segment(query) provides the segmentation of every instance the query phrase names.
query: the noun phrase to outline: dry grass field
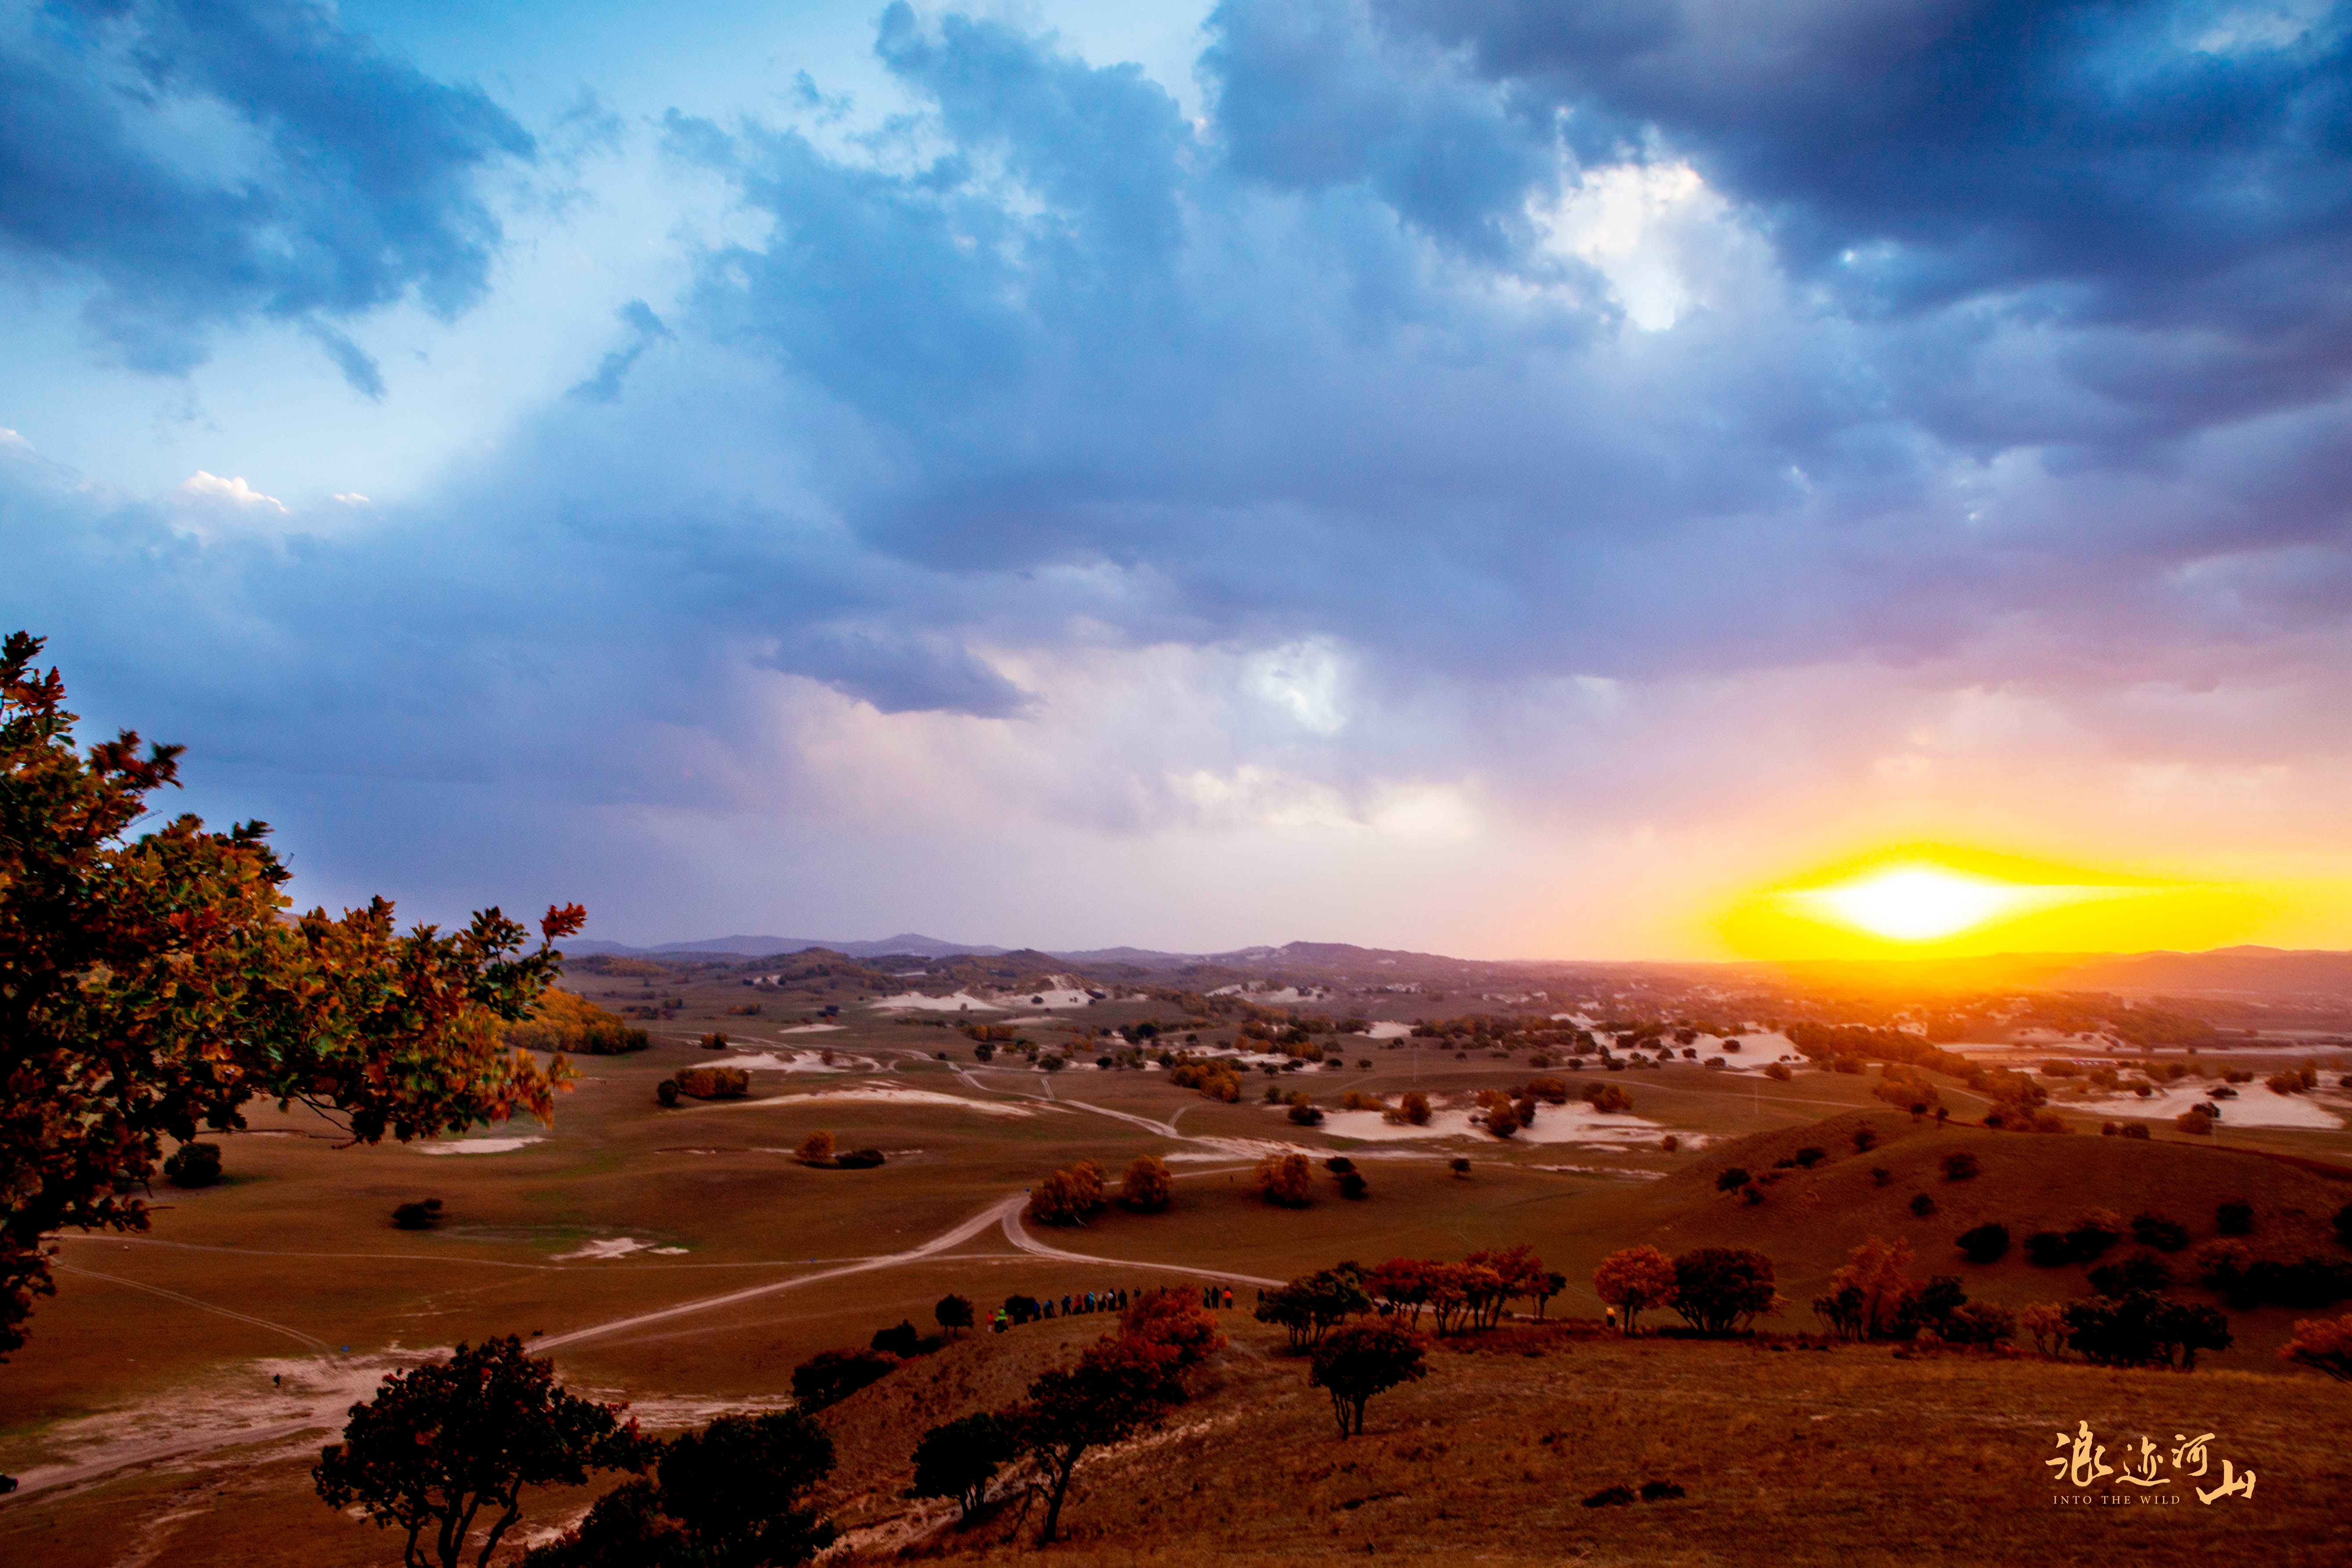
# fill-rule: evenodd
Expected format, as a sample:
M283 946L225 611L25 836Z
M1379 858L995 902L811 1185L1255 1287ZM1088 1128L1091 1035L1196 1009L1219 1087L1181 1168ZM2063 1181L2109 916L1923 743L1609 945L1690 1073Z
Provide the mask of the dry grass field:
M540 1140L486 1153L341 1147L314 1119L266 1112L225 1142L229 1182L198 1193L161 1190L152 1234L62 1238L60 1289L0 1378L0 1467L26 1484L0 1506L0 1561L44 1565L394 1562L398 1542L310 1496L307 1462L383 1370L457 1342L511 1331L545 1342L570 1385L625 1400L656 1430L785 1402L794 1363L906 1318L929 1330L932 1303L951 1289L979 1301L1225 1274L1243 1292L1199 1397L1161 1435L1089 1462L1060 1555L1076 1563L1304 1562L1402 1552L1439 1561L1853 1562L2352 1560L2339 1517L2352 1396L2275 1359L2294 1314L2276 1308L2231 1314L2238 1345L2189 1374L2105 1372L2030 1358L1895 1358L1885 1347L1813 1350L1510 1330L1438 1352L1430 1379L1374 1403L1371 1434L1339 1445L1321 1397L1246 1310L1253 1285L1332 1263L1528 1242L1572 1281L1550 1314L1593 1318L1592 1266L1618 1246L1744 1245L1770 1254L1794 1307L1769 1330L1818 1329L1804 1305L1863 1235L1907 1237L1918 1264L2006 1305L2088 1294L2084 1268L1965 1264L1952 1237L1988 1218L2022 1236L2095 1207L2171 1214L2204 1242L2225 1197L2255 1205L2254 1246L2290 1257L2336 1247L2326 1222L2352 1185L2252 1149L2352 1163L2352 1137L2310 1129L2233 1132L2229 1146L1936 1128L1870 1097L1870 1078L1804 1071L1787 1084L1683 1066L1620 1076L1655 1137L1403 1142L1297 1128L1264 1103L1217 1104L1148 1073L981 1066L954 1031L846 1005L841 1029L727 1016L735 990L703 984L641 1056L590 1058L554 1124L480 1134ZM1080 1318L977 1337L909 1365L828 1414L844 1454L835 1498L858 1554L1026 1555L1003 1525L920 1536L896 1494L913 1439L937 1420L1000 1403L1107 1325ZM2102 1433L2211 1430L2216 1451L2263 1475L2256 1499L2079 1510L2053 1506L2044 1459L2053 1430L2084 1419ZM1179 1194L1167 1215L1108 1214L1080 1231L1008 1226L1026 1186L1079 1157L1115 1173L1139 1153L1168 1155ZM1360 1041L1340 1069L1283 1076L1328 1106L1345 1090L1455 1094L1526 1079L1528 1065ZM1349 1203L1321 1173L1310 1208L1276 1211L1249 1194L1248 1168L1276 1144L1352 1156L1370 1194ZM655 1084L684 1066L833 1048L837 1062L753 1070L751 1100L657 1107ZM875 1171L808 1169L792 1153L814 1129L888 1154ZM1586 1510L1598 1487L1659 1478L1685 1487L1681 1500ZM1715 1189L1731 1163L1774 1178L1753 1205ZM575 1516L588 1498L544 1493L529 1505L532 1530ZM393 1206L429 1196L445 1205L436 1229L395 1230ZM1144 1018L1140 1002L1083 1009L1087 1026ZM1975 1152L1981 1173L1948 1182L1942 1158ZM705 1052L694 1037L716 1026L740 1051ZM1811 1169L1772 1167L1807 1146L1827 1156Z

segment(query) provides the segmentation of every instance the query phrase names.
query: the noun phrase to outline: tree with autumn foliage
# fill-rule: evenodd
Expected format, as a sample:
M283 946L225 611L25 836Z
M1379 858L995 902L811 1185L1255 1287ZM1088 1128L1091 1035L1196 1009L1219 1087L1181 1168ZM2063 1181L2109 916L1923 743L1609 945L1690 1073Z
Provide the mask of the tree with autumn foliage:
M1201 1306L1195 1292L1181 1288L1163 1287L1143 1291L1134 1297L1120 1316L1119 1333L1145 1343L1165 1347L1173 1352L1170 1372L1179 1373L1197 1364L1227 1343L1213 1316Z
M1077 1463L1087 1449L1121 1442L1158 1424L1168 1409L1165 1389L1179 1351L1124 1335L1103 1340L1088 1349L1074 1368L1046 1372L1029 1385L1026 1400L1006 1415L1018 1435L1017 1445L1035 1467L1047 1510L1037 1542L1045 1545L1056 1539L1061 1514Z
M1664 1304L1675 1294L1675 1276L1673 1260L1657 1247L1643 1245L1619 1250L1605 1257L1593 1274L1594 1289L1602 1301L1619 1310L1621 1332L1634 1333L1639 1313L1648 1308Z
M1139 1155L1129 1163L1122 1178L1119 1201L1123 1206L1139 1213L1160 1213L1169 1207L1173 1196L1172 1179L1164 1163L1156 1156Z
M2352 1314L2331 1320L2305 1320L2294 1322L2293 1338L2279 1351L2282 1359L2317 1370L2336 1381L2352 1383Z
M1106 1205L1100 1170L1091 1160L1080 1160L1070 1168L1054 1173L1036 1185L1024 1212L1027 1217L1047 1226L1079 1226L1101 1212Z
M373 1400L352 1406L342 1441L324 1449L312 1475L319 1495L332 1508L361 1507L380 1527L403 1529L405 1568L457 1568L478 1520L488 1514L488 1534L476 1562L485 1565L521 1512L520 1491L526 1486L583 1485L593 1470L642 1468L651 1455L632 1423L618 1419L625 1406L583 1399L555 1384L551 1362L528 1357L518 1339L509 1336L470 1348L461 1343L449 1360L386 1374Z
M534 950L523 927L491 908L453 935L426 925L398 933L388 900L331 918L321 909L289 921L286 871L257 821L215 833L189 815L131 839L153 792L175 784L179 746L145 747L132 731L78 752L62 679L35 668L42 641L20 631L0 644L0 1353L20 1346L35 1299L54 1292L43 1237L62 1227L144 1230L147 1190L162 1158L162 1141L243 1127L241 1108L255 1099L303 1102L341 1121L355 1142L431 1137L526 1111L545 1121L570 1065L508 1047L504 1029L529 1016L562 966L554 943L582 927L579 906L548 910Z

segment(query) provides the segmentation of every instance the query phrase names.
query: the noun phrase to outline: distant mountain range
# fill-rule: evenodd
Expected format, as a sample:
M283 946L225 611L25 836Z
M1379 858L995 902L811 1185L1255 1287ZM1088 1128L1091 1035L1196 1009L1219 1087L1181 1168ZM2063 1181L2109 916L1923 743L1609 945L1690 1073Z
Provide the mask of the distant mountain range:
M871 941L740 935L638 947L593 939L566 942L564 951L576 955L758 957L784 955L819 947L861 960L887 956L917 956L928 958L992 957L1033 950L961 943L910 932ZM1126 947L1047 952L1046 957L1082 965L1129 964L1147 969L1171 969L1203 963L1231 967L1285 963L1318 967L1347 963L1366 967L1474 963L1412 952L1367 949L1341 943L1291 942L1279 947L1256 946L1216 953L1184 953Z
M1367 949L1346 943L1293 942L1211 953L1182 953L1128 947L1053 952L1042 955L1078 966L1131 966L1145 970L1177 970L1202 965L1243 972L1346 970L1363 980L1386 968L1402 979L1427 975L1433 966L1451 966L1460 978L1578 970L1598 973L1670 970L1694 978L1708 971L1779 972L1812 984L1975 990L2005 989L2248 996L2352 995L2352 952L2244 945L2196 952L1997 954L1972 958L1728 964L1462 960L1402 950ZM579 955L767 957L822 947L859 960L898 955L934 959L996 957L1032 950L954 942L916 932L867 941L740 935L640 947L592 940L567 942L565 951Z
M961 944L915 933L904 933L878 941L859 941L740 935L640 947L591 940L573 940L563 944L567 952L584 955L654 956L701 954L753 957L790 954L812 948L823 948L861 959L889 955L910 955L935 958L961 956L997 956L1013 950L996 946Z

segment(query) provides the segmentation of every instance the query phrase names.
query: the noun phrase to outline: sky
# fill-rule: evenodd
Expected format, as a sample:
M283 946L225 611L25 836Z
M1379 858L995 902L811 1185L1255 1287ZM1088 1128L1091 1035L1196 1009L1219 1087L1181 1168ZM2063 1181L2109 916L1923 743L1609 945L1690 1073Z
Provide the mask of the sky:
M453 0L0 0L0 621L44 636L92 736L123 727L189 746L177 809L271 823L304 905L391 896L418 920L579 899L595 937L637 943L736 933L1205 950L1317 939L1497 957L1717 958L1794 939L1754 932L1754 900L1911 847L2045 867L2065 885L2210 889L2108 935L2141 945L2352 942L2352 6L2323 4L2001 4L1990 0L1228 0L1224 5L457 4Z

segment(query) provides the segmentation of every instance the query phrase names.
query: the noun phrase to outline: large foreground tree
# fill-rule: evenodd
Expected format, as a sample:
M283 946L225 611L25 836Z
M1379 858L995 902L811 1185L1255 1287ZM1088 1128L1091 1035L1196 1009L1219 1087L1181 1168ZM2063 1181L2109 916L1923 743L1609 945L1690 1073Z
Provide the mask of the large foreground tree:
M352 1406L342 1442L325 1448L312 1474L319 1495L333 1508L362 1507L379 1526L403 1530L404 1568L457 1568L478 1521L487 1528L476 1563L486 1565L521 1511L520 1491L527 1486L582 1485L594 1470L641 1468L649 1456L633 1423L618 1419L625 1406L584 1400L555 1384L551 1362L529 1357L510 1335L470 1348L461 1343L450 1360L386 1375L373 1401Z
M553 942L579 930L580 907L548 910L535 951L523 927L491 908L452 936L427 925L399 934L387 900L331 919L322 909L288 920L287 871L266 844L267 825L252 821L215 833L189 815L131 839L152 792L176 784L177 746L142 747L133 731L78 752L60 676L35 668L42 641L19 631L0 643L0 1355L21 1345L35 1299L53 1291L43 1238L61 1227L145 1229L144 1193L163 1155L162 1141L243 1126L240 1108L255 1098L309 1104L340 1120L357 1142L427 1137L527 1111L545 1120L569 1066L506 1047L501 1026L524 1017L561 968Z

